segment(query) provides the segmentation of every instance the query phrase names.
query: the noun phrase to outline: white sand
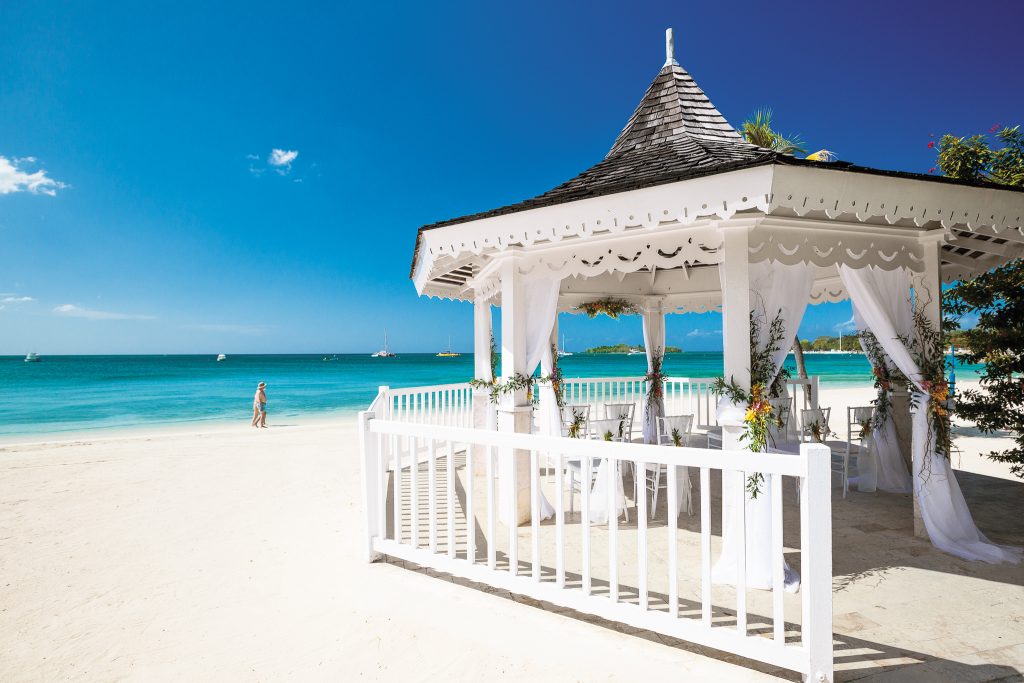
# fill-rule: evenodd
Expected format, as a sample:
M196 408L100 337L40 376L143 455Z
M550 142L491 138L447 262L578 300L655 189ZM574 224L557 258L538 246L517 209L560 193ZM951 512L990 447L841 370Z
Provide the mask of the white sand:
M364 563L355 425L351 417L338 424L273 428L262 432L243 427L200 434L172 433L157 437L101 438L0 448L0 681L111 680L427 680L662 680L668 671L677 680L777 680L772 676L659 643L657 636L636 637L389 565ZM871 390L825 390L822 401L834 405L867 402ZM984 466L974 451L964 457L965 467Z

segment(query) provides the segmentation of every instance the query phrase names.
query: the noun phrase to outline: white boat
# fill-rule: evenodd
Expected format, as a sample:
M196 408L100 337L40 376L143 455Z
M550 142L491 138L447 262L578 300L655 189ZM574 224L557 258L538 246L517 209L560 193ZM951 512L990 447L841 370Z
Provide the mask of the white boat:
M225 361L228 357L224 354L218 354L216 361Z
M635 348L630 348L627 355L645 355L646 352L643 350Z
M441 352L437 354L436 353L437 357L457 357L461 355L460 353L452 351L451 341L451 337L449 335L448 343L448 347L446 351Z
M40 362L40 358L37 353L33 352L29 352L25 357L24 362Z
M384 345L382 349L370 355L375 358L389 358L396 357L394 353L390 352L388 344L386 329L384 331Z
M573 352L567 352L565 349L565 337L563 333L562 338L562 349L557 352L559 357L573 356Z

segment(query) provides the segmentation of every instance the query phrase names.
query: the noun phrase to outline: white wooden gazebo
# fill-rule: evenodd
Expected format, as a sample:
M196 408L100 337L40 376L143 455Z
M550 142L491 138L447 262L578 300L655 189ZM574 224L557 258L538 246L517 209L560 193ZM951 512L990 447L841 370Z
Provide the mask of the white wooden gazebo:
M558 311L575 311L584 303L610 297L630 302L643 312L647 353L664 346L665 313L722 310L725 375L750 388L750 314L755 307L783 311L787 340L792 340L807 304L853 298L862 327L875 333L893 364L914 375L898 336L909 335L910 300L938 328L942 283L971 277L1024 254L1024 193L927 175L877 170L839 161L822 162L799 159L746 143L675 59L669 31L665 63L605 158L573 179L537 197L513 205L421 227L417 236L411 276L420 295L474 302L476 378L490 382L491 305L501 306L501 379L549 371ZM702 488L708 468L768 471L771 485L757 500L743 499L742 479L723 476L724 541L741 539L723 550L714 572L742 593L749 587L774 588L778 608L788 569L781 560L781 500L781 479L793 462L802 462L804 522L813 526L813 513L830 510L827 468L820 488L813 480L815 448L803 448L800 457L742 453L741 418L725 403L718 406L723 451L631 445L566 443L552 415L553 394L542 392L539 413L521 388L500 397L496 432L487 425L488 392L441 387L459 398L416 398L422 420L401 423L392 396L366 416L365 454L370 472L392 472L392 499L397 502L400 476L416 476L420 456L433 463L441 444L448 444L449 483L458 441L468 453L491 453L491 459L466 457L465 468L487 466L488 501L493 501L496 474L511 534L509 550L515 565L515 525L529 521L536 532L545 503L537 477L538 453L557 450L561 455L700 466ZM964 501L949 466L933 465L922 441L928 423L915 423L914 465L910 473L916 500L926 499L915 528L944 550L991 561L1014 560L1011 550L1002 558L966 518L946 519L943 505L959 510ZM746 634L745 614L740 641L720 640L706 617L707 632L686 628L683 637L797 669L815 680L831 679L831 646L806 640L801 656L770 652ZM808 551L814 528L802 548L805 626L809 628L816 610L830 610L829 590ZM371 477L367 496L370 539L386 536L383 512L386 481ZM476 565L472 546L465 559L471 569L441 568L496 584L493 561ZM430 416L430 406L461 405L457 434ZM669 632L681 627L664 625L614 610L610 617ZM396 539L371 542L371 553L409 553ZM562 529L561 470L554 505L557 529ZM487 537L497 532L493 509L488 509ZM709 584L710 558L703 557L703 584ZM591 603L568 602L577 609L595 611ZM466 510L474 509L472 474ZM646 604L646 580L641 578L641 608ZM718 572L727 554L730 571ZM392 427L370 425L383 417ZM396 504L395 517L410 513Z

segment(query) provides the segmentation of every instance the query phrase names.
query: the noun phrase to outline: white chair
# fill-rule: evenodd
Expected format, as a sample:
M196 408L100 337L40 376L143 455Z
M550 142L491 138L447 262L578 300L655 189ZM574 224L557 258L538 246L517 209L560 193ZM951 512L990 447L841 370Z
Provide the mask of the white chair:
M856 466L859 454L867 452L871 444L866 438L870 432L875 413L875 406L852 406L847 408L847 437L846 448L843 458L843 477L844 499L848 491L850 461L853 460ZM857 441L857 451L853 452L854 441Z
M682 446L688 446L694 422L694 415L673 416L657 417L657 444L662 445L675 445L677 434ZM652 493L652 503L650 509L650 517L654 519L657 503L663 465L659 463L648 463L644 466L646 471L644 477L646 490Z
M831 408L800 409L800 431L801 441L806 442L816 441L815 434L815 428L817 425L817 430L822 442L831 434L829 423Z
M604 405L605 419L616 419L622 421L622 427L620 434L625 442L631 442L632 438L634 414L636 403L608 403Z
M768 400L773 408L773 412L777 418L780 425L776 430L777 434L782 436L783 440L789 440L792 412L793 398L786 396Z
M566 405L561 408L562 435L566 437L584 439L590 437L590 405Z
M617 419L590 420L590 438L596 440L608 440L616 442L623 442L625 437L619 435L623 420ZM569 475L570 491L570 514L574 513L574 502L575 494L582 491L584 477L582 475L582 458L571 458L566 462ZM598 458L591 458L591 473L587 480L587 486L594 480L602 460ZM617 461L616 474L621 482L621 461ZM628 523L628 511L624 511L625 517Z

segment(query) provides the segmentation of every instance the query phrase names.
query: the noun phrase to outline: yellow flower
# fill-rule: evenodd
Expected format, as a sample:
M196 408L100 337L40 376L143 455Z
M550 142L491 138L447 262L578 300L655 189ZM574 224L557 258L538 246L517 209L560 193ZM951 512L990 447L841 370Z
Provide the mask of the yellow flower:
M756 412L752 409L748 408L745 415L745 422L751 422L755 421L756 417Z

